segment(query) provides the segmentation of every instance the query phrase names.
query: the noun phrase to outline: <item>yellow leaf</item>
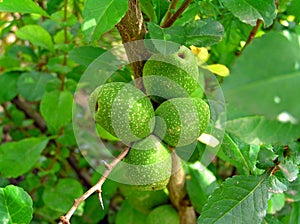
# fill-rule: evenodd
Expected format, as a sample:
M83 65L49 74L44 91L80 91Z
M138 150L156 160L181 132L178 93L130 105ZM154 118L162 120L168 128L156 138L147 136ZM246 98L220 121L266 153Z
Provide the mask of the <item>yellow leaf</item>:
M201 67L210 71L213 73L223 77L229 76L230 72L228 68L224 65L220 64L212 64L214 65L209 65L201 66Z
M208 50L206 48L202 47L201 48L197 47L196 47L192 45L193 46L190 46L191 51L196 57L196 59L199 65L201 65L207 61L209 57Z

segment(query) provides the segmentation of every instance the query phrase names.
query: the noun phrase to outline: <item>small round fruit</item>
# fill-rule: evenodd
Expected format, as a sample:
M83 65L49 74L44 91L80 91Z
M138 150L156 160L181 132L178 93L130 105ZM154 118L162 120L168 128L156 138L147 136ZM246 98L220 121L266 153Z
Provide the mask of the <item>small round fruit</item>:
M142 139L150 135L154 127L154 109L148 97L141 91L130 84L119 82L111 82L103 85L94 90L89 99L89 105L92 111L94 111L94 118L97 123L112 135L121 139L124 143L128 143Z
M167 146L161 142L157 137L151 135L146 138L140 141L134 143L126 157L123 160L126 164L127 177L131 185L133 185L134 189L147 191L152 190L160 190L166 187L167 183L168 184L171 173L172 166L171 153Z
M198 97L201 98L203 95L203 91L201 87L201 79L199 78L198 69L197 63L193 54L187 47L181 46L178 52L169 55L157 54L152 55L147 61L144 66L143 71L143 80L145 88L147 92L155 102L162 102L163 98L168 99L180 97L188 97L197 92Z
M180 221L179 216L176 210L170 205L163 205L158 207L157 207L149 213L148 218L147 216L146 224L180 224Z
M158 206L164 204L168 203L169 199L169 197L165 190L149 191L138 191L135 189L130 185L119 185L120 190L122 194L123 195L124 195L127 202L134 208L138 211L144 213L148 214L153 208Z
M155 111L156 116L156 124L154 134L158 136L171 146L177 147L188 145L194 142L203 132L206 128L208 124L210 117L210 112L209 107L206 102L199 98L175 98L166 101L161 104Z

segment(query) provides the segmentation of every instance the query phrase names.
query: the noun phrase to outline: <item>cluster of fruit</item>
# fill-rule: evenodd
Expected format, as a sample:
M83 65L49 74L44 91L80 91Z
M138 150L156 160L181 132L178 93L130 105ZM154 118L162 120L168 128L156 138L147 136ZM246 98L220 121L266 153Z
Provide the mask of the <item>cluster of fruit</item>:
M131 150L123 160L128 164L127 175L132 185L136 185L139 190L156 190L164 188L169 180L172 166L171 157L169 146L175 147L185 146L193 143L204 131L209 121L210 115L209 107L204 100L201 99L203 95L203 91L201 87L201 78L198 72L198 67L193 54L188 48L182 46L178 52L169 55L155 54L150 57L145 64L143 71L143 81L147 96L140 90L128 83L116 82L107 83L97 88L91 95L89 100L90 108L93 110L95 122L102 127L112 135L117 137L123 142L131 145ZM155 110L153 104L158 105Z

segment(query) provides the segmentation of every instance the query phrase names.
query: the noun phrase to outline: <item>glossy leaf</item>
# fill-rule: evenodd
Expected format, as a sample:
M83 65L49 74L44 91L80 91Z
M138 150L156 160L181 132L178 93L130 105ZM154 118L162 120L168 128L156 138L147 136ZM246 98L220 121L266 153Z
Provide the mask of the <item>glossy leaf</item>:
M135 224L145 224L146 222L147 215L143 213L139 212L133 208L127 203L129 202L124 201L124 202L121 207L121 208L117 214L116 219L116 224L130 223Z
M188 167L188 171L189 175L186 182L187 186L187 190L188 194L193 206L198 213L202 213L201 212L203 206L207 201L207 199L210 194L218 185L217 185L215 176L211 172L198 162L196 162Z
M81 185L77 180L73 179L60 179L58 183L54 186L47 186L44 191L42 197L44 202L46 206L56 211L64 212L69 210L73 204L75 198L77 198L83 194L82 186ZM82 207L78 209L82 211Z
M94 0L86 0L83 13L84 19L82 26L82 30L88 40L97 40L104 33L111 29L120 21L127 11L128 7L128 0L100 0L102 1Z
M292 209L290 217L289 222L288 224L291 224L300 223L300 202L295 202L291 205L293 206Z
M262 37L254 40L245 50L241 56L236 61L231 71L231 75L224 81L223 89L225 94L226 100L235 107L239 108L250 114L263 115L270 119L277 120L283 124L297 124L300 117L300 107L298 107L298 101L296 96L300 96L300 88L298 88L300 84L300 47L297 36L291 33L281 34L283 33L270 32ZM278 125L272 128L277 132ZM288 125L289 129L293 127Z
M251 25L254 26L256 25L256 21L259 19L264 21L266 27L270 26L273 22L276 16L276 9L275 2L272 0L238 0L240 1L232 0L222 0L223 4L237 17L243 22Z
M37 72L26 72L28 73L23 73L20 77L18 81L18 90L21 95L26 99L30 101L36 101L41 99L42 98L45 91L46 86L48 82L49 81L54 79L54 77L47 73Z
M0 75L0 104L5 103L3 102L9 101L15 97L18 93L17 87L17 83L19 76L18 74L10 72L6 73L2 73L4 74Z
M4 0L0 2L0 12L10 12L29 13L35 13L40 14L44 16L48 16L48 14L32 0L21 0L23 1L15 0Z
M50 35L45 29L38 25L27 25L20 28L20 29L16 31L16 36L21 39L24 40L29 40L33 45L42 47L52 51L54 50L54 46Z
M268 192L267 186L265 180L266 176L237 176L228 179L219 187L221 188L216 189L208 200L207 204L203 208L202 212L198 220L198 224L215 223L221 224L234 223L260 223L265 215L267 210Z
M73 97L71 93L66 91L61 92L59 91L54 91L44 94L44 95L41 102L41 113L45 120L49 129L51 133L57 133L60 129L63 126L70 122L72 117L72 109Z
M36 163L40 157L41 152L44 150L48 142L48 139L42 138L29 138L16 142L10 142L0 145L0 172L2 176L7 177L17 177L29 171Z
M97 47L87 46L80 46L82 47L75 48L69 52L69 58L73 60L79 64L87 67L90 63L91 63L98 57L105 52L105 50L101 48Z
M224 29L221 23L220 23L216 21L207 19L208 20L199 20L193 21L189 23L185 26L185 31L186 39L185 44L189 46L189 45L193 45L198 47L209 46L213 45L219 42L221 39L224 33Z
M289 123L283 123L276 121L267 119L261 116L250 116L248 117L244 117L237 119L230 120L226 122L226 130L231 133L238 137L242 140L249 144L286 144L295 140L300 136L300 125L293 125Z
M4 188L0 188L0 223L5 224L12 224L16 223L29 224L32 218L33 212L33 203L31 198L27 192L26 192L21 188L16 186L10 185Z
M249 160L250 162L250 157L247 159L242 152L243 151L245 150L241 149L240 149L236 142L227 134L224 135L222 146L218 152L218 157L230 163L236 167L241 171L239 172L244 172L249 173L250 170L251 172L251 166L250 168L247 162Z

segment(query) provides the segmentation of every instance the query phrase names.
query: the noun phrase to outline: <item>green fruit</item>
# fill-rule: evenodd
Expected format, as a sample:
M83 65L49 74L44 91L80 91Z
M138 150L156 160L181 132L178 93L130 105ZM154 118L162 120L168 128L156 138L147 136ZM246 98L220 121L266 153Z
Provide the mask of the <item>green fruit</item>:
M180 224L180 221L179 216L176 210L170 205L164 205L160 206L151 211L151 212L148 216L146 222L146 224Z
M126 157L123 159L126 164L127 176L130 183L135 189L147 191L152 190L159 190L165 188L169 180L171 174L172 164L171 155L170 151L165 144L161 143L157 137L150 135L150 136L140 141L134 143Z
M158 102L162 102L163 98L168 99L180 97L188 97L194 94L195 92L200 99L203 95L203 91L200 83L202 82L199 77L197 63L193 54L189 49L184 46L181 46L178 52L169 55L157 54L152 55L147 61L144 66L143 71L143 80L145 88L148 94L152 97L154 101Z
M171 146L177 147L188 145L194 142L203 132L206 128L208 124L210 116L210 112L209 107L206 102L199 98L175 98L166 101L159 106L155 112L156 116L156 124L154 134L158 136Z
M164 204L168 203L169 199L168 195L165 190L149 191L138 191L131 186L129 185L120 185L120 187L121 193L125 196L127 203L138 211L148 214L153 208L158 206Z
M89 99L89 105L91 110L94 111L94 118L97 123L112 135L122 140L123 142L128 143L142 139L150 135L154 127L154 110L150 101L143 92L136 88L130 84L119 82L111 82L103 85L94 90Z

